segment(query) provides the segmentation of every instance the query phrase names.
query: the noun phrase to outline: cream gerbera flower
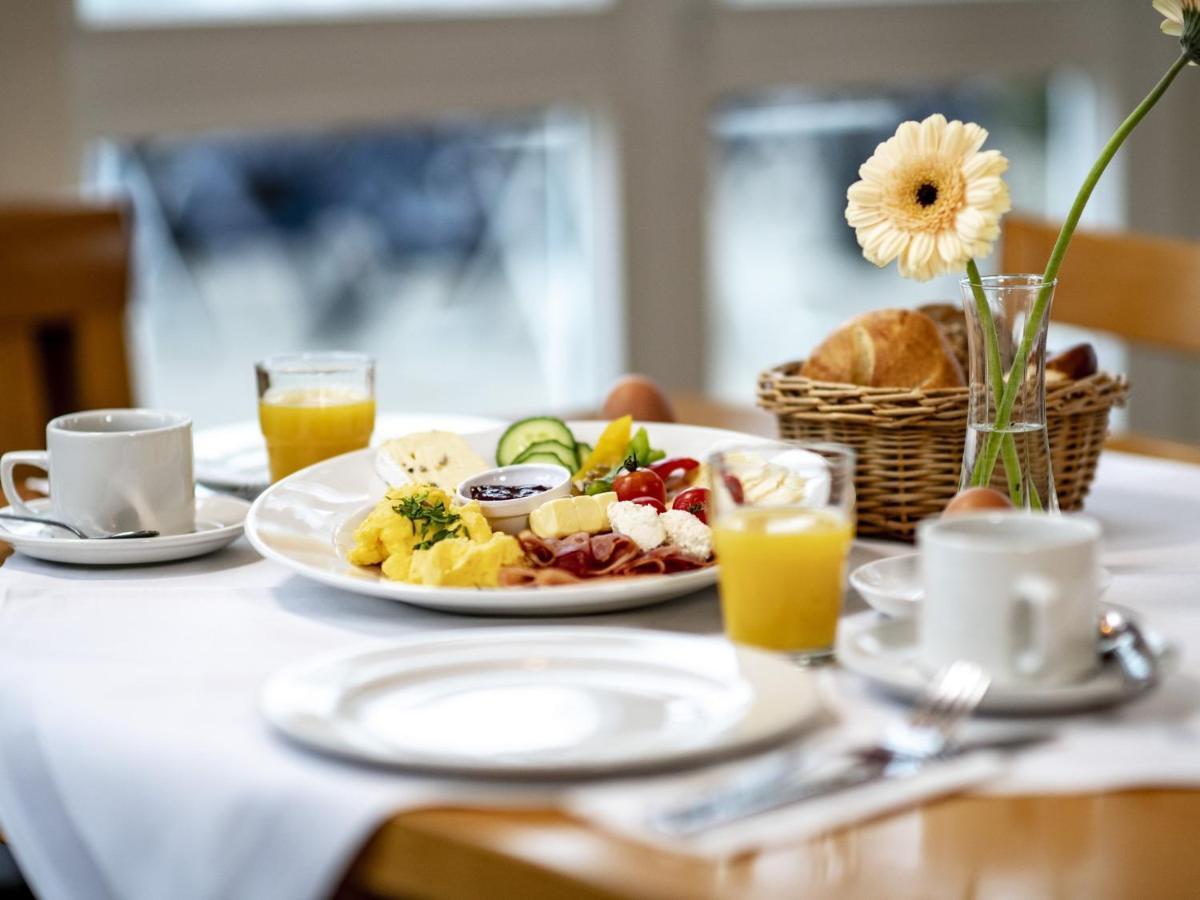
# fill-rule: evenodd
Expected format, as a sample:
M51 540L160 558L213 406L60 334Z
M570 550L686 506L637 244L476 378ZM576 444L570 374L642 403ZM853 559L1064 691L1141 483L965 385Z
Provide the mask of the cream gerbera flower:
M1163 32L1179 38L1193 65L1200 64L1200 0L1154 0L1153 7L1165 17L1161 27Z
M970 259L988 256L1000 232L1000 218L1012 208L1008 188L1001 177L1009 163L998 151L980 151L989 133L978 125L947 120L939 113L920 122L904 122L892 138L880 145L860 170L861 179L848 190L847 222L855 229L865 257L881 268L898 259L900 275L923 281L948 272L961 272Z

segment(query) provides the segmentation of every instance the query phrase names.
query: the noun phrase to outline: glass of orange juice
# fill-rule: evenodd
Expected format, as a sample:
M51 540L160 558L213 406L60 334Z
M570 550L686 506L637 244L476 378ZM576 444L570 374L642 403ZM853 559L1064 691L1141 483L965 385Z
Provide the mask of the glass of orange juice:
M256 364L260 424L267 445L271 478L275 481L319 461L350 451L368 447L373 430L375 415L374 380L374 360L360 353L322 352L274 356Z
M719 585L725 632L732 641L783 653L804 666L832 660L842 600L847 557L854 533L854 454L849 448L835 444L783 442L765 442L761 444L727 448L709 457L713 485L711 519L719 568Z

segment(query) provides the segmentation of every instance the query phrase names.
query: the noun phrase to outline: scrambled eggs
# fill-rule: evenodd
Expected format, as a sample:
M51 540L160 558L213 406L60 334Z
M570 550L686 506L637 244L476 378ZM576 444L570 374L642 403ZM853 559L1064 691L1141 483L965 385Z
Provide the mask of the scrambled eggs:
M456 508L447 493L430 483L391 488L354 533L355 544L347 559L355 565L381 565L385 578L416 584L465 587L497 587L500 568L523 562L524 555L517 540L509 535L492 531L476 502Z

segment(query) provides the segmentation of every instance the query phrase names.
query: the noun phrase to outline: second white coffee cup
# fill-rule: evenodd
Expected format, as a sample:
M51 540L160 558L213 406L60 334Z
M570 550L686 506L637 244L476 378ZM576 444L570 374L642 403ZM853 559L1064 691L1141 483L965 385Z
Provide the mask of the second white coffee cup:
M35 516L40 513L23 502L14 483L13 470L16 465L31 465L45 470L49 474L52 517L73 525L91 536L147 529L166 535L189 533L195 529L193 458L191 419L178 413L146 409L109 409L73 413L50 420L46 430L47 451L17 451L4 454L0 461L0 483L10 504L22 513Z
M1097 634L1098 598L1097 582L1099 525L1090 519L1019 513L987 513L926 521L918 531L925 592L918 623L920 659L935 668L963 659L981 665L1000 686L1057 686L1082 681L1098 667Z

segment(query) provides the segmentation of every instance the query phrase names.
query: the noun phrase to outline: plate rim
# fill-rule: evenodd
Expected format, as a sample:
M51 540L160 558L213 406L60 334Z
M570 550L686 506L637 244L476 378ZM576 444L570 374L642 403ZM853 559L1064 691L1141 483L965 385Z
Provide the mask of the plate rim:
M821 726L827 707L815 673L792 665L776 654L728 642L718 634L698 635L627 626L517 625L430 630L381 643L360 644L318 654L280 667L263 682L258 694L258 711L274 732L293 744L321 754L385 770L478 779L543 782L576 779L617 778L700 765L747 756L794 739ZM743 671L738 676L755 694L758 705L787 693L787 703L775 698L775 722L763 727L761 733L743 736L715 746L694 747L661 753L643 760L600 760L554 764L504 763L485 757L441 763L425 760L409 760L353 746L352 741L340 742L331 734L328 740L292 731L278 700L292 681L326 668L350 664L357 658L374 654L402 652L406 647L419 646L426 649L440 641L467 643L484 639L503 647L529 640L550 641L561 648L574 638L592 642L606 638L689 644L724 645L741 659L752 660L757 675L773 668L789 682L765 676L759 684ZM738 721L751 719L752 704Z

